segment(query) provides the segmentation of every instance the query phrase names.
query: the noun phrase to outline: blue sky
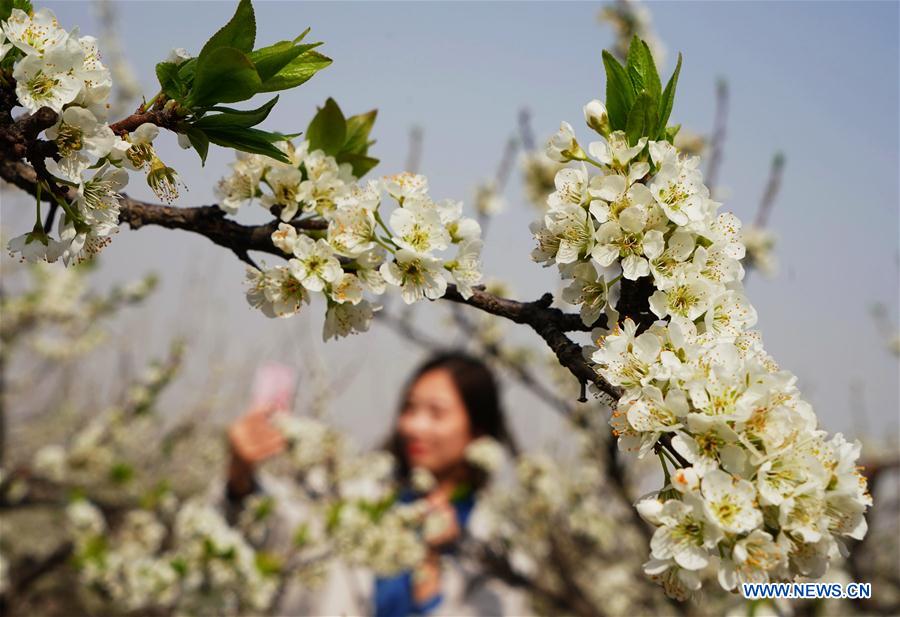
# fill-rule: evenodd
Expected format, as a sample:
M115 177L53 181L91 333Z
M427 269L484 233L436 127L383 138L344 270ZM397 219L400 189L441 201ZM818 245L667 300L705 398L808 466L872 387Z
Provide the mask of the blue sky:
M726 77L731 92L726 150L719 181L727 191L724 208L752 220L775 151L786 153L785 181L769 225L778 235L779 274L772 280L754 274L747 287L768 349L784 367L798 374L801 386L829 430L898 429L898 361L889 354L867 310L874 301L887 304L896 328L900 266L898 251L898 57L898 4L891 2L649 2L658 34L668 50L664 73L670 74L678 50L685 58L672 120L706 133L712 125L716 79ZM505 142L515 129L518 109L529 107L537 136L545 138L565 119L581 127L581 106L604 91L600 51L611 43L613 33L596 19L599 3L515 3L257 2L258 45L293 37L308 26L334 64L295 92L285 94L265 126L284 131L303 130L316 106L333 95L348 114L378 107L374 154L383 160L378 173L400 172L407 155L407 134L413 123L424 128L422 172L428 174L435 196L471 200L474 183L492 176ZM384 330L323 347L318 342L322 308L314 307L292 322L270 322L245 308L241 285L243 265L201 238L179 232L123 229L106 253L99 277L103 281L121 280L150 269L164 273L163 288L151 307L163 330L167 320L212 316L239 348L245 339L262 345L267 355L294 362L302 350L283 344L285 333L304 329L329 364L358 363L360 374L335 401L340 417L356 427L384 426L404 375L420 354ZM175 46L196 52L208 36L231 16L232 2L129 2L118 5L122 41L148 97L156 91L152 67ZM516 174L507 193L509 208L493 222L484 257L486 273L508 280L523 299L556 287L554 274L528 261L532 243L526 227L536 214L524 201ZM212 187L233 155L215 150L203 169L193 153L180 152L168 138L169 156L190 186L178 205L212 203ZM517 428L532 443L554 431L555 424L530 398L515 390L509 394ZM85 34L99 31L89 3L50 2L65 27L79 24ZM200 272L211 292L184 306L185 272ZM439 333L442 306L419 308L422 323ZM197 336L195 351L201 364L217 347ZM512 329L512 339L540 346L535 335ZM863 383L865 401L851 400L850 383ZM160 348L156 338L133 343L144 353ZM150 197L137 176L128 189L133 195ZM243 371L251 371L257 360L238 362ZM260 220L260 212L242 213L244 220ZM373 399L378 409L360 412Z

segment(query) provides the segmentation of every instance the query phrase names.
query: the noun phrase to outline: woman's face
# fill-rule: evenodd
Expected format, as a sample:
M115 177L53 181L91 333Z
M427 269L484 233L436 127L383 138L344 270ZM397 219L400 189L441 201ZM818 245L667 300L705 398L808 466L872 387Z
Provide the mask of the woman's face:
M434 369L421 375L410 389L398 420L398 428L409 467L422 467L436 475L441 475L463 462L466 447L472 439L471 427L466 407L447 369Z

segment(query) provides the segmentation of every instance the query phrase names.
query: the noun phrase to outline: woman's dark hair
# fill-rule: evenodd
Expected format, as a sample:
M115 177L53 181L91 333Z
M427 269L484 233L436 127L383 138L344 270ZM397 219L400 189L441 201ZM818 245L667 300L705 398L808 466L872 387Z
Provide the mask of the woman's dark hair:
M447 370L464 403L470 424L473 437L489 436L506 446L514 456L517 452L517 447L506 425L505 418L501 405L499 389L492 370L481 360L464 352L458 351L449 351L436 354L420 365L408 380L402 394L398 413L401 412L412 387L419 378L432 370L440 369ZM389 437L384 447L394 456L397 462L397 480L403 484L408 484L411 472L403 447L402 440L395 426L393 434ZM469 466L469 477L474 489L480 489L486 484L488 477L484 471L474 466Z

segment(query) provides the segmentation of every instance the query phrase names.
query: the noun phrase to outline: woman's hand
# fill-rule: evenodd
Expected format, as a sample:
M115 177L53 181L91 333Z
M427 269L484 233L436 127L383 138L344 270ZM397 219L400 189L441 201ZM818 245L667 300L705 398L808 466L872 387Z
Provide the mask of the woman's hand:
M276 410L272 408L256 408L234 422L228 429L228 438L231 455L228 477L228 486L229 494L239 498L248 494L253 490L255 469L256 465L281 452L285 446L284 436L271 424L271 417Z

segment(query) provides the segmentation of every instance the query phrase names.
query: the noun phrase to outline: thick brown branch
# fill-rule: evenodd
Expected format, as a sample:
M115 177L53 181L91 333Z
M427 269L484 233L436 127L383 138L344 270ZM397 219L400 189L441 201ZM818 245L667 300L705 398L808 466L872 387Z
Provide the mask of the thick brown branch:
M117 122L109 125L113 132L120 136L135 130L144 123L150 123L162 128L174 130L181 121L182 117L175 108L166 109L141 111L141 108L133 114Z
M553 300L552 294L545 294L541 299L531 302L521 302L495 296L477 288L469 299L464 299L454 285L449 285L444 299L469 305L489 313L529 326L543 338L562 364L582 383L592 383L616 401L622 393L598 375L584 357L580 346L566 336L566 332L592 330L584 325L579 315L566 313L550 306ZM129 224L133 230L150 225L193 232L206 237L215 243L231 250L240 258L249 263L248 251L257 251L282 256L282 252L272 243L271 235L277 228L278 220L262 225L246 226L225 217L225 213L215 205L181 208L144 202L124 196L120 207L120 222ZM34 169L23 163L4 161L0 166L0 176L31 194L36 194ZM308 219L291 222L298 229L325 229L327 224L322 219ZM605 316L592 326L606 326Z
M565 332L585 329L579 316L567 314L558 309L549 307L553 299L551 294L546 294L539 300L531 302L521 302L498 297L475 288L471 297L465 300L455 287L450 285L443 299L467 304L484 311L530 327L542 337L557 357L558 361L565 367L581 382L590 382L595 384L600 390L616 400L623 394L620 389L610 384L595 371L583 356L582 348L566 336Z

